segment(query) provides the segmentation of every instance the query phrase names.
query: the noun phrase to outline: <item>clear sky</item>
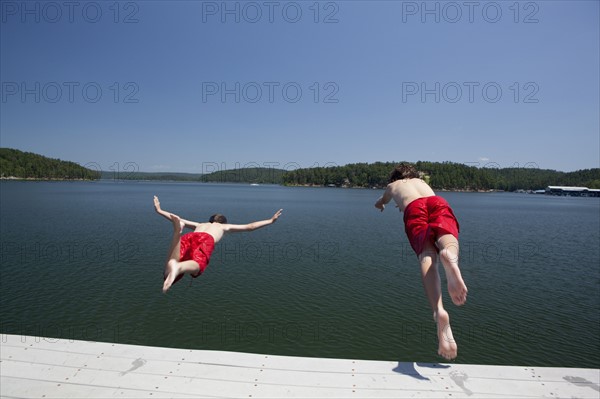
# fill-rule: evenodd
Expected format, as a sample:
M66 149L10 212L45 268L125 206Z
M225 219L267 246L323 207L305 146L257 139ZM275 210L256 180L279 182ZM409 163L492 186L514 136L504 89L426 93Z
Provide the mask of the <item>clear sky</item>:
M304 167L378 161L450 161L482 166L531 167L568 171L600 167L599 1L459 1L455 2L419 1L242 1L100 1L54 2L1 0L1 86L0 145L107 170L134 166L138 171L206 172L243 166Z

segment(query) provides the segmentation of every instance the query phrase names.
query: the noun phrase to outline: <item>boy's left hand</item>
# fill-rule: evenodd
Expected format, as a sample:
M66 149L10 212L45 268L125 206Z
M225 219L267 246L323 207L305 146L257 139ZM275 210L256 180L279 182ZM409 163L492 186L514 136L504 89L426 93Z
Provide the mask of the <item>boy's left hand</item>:
M281 216L283 209L279 209L273 216L271 219L273 223L274 222L278 220L277 219Z

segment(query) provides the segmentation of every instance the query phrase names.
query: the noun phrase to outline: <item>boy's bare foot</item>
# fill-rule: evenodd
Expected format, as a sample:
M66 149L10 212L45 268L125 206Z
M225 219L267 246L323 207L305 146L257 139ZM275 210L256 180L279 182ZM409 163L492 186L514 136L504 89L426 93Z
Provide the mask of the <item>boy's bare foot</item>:
M181 220L177 215L173 214L171 214L171 220L173 224L175 231L181 233L183 230L185 226L185 223L181 221Z
M458 306L462 305L466 302L468 290L462 278L460 271L457 266L452 266L446 269L446 276L448 284L448 291L451 298L454 304Z
M165 293L169 290L176 278L180 273L179 263L173 259L170 259L167 263L165 270L165 278L163 286L163 293Z
M454 304L459 306L464 304L466 302L468 290L464 282L459 268L457 262L457 257L446 249L439 252L445 272L448 285L448 292Z
M433 314L437 324L437 332L439 344L438 350L438 354L448 360L451 360L457 357L457 344L453 337L448 313L443 309Z

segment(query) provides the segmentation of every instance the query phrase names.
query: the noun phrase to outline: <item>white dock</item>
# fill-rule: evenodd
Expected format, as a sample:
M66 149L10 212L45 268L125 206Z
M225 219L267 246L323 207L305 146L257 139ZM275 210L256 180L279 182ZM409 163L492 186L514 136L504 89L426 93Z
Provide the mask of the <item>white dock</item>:
M561 368L443 364L292 357L228 352L177 349L11 335L2 335L0 350L0 397L5 398L139 398L195 398L199 397L218 398L283 398L290 397L313 398L335 397L348 398L384 397L391 398L417 397L422 398L556 398L569 397L598 399L600 395L600 369Z

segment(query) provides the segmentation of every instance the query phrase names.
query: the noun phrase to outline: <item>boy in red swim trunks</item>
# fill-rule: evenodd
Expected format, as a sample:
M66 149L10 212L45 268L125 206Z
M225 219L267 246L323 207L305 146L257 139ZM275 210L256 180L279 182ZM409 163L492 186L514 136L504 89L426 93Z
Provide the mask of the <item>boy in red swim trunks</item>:
M450 206L444 199L436 195L427 183L420 179L419 174L413 166L403 162L393 170L390 175L389 183L383 195L375 202L375 207L383 211L387 203L393 199L404 215L405 231L412 247L418 257L421 268L422 279L426 294L433 312L434 319L437 323L437 332L439 344L438 354L449 360L456 358L457 354L457 346L452 334L449 316L442 303L441 283L437 265L438 258L440 259L445 271L448 283L448 291L454 304L461 305L465 303L467 295L467 288L462 278L458 263L459 245L458 241L459 225Z
M154 196L154 204L156 212L173 223L174 232L164 273L163 292L167 292L170 287L187 273L195 278L201 275L207 267L215 244L220 241L225 232L233 232L252 231L273 223L281 216L282 209L278 210L272 218L243 225L228 224L224 215L216 214L211 217L208 223L199 223L185 220L174 214L162 210L157 196ZM185 227L193 228L195 232L180 235Z

